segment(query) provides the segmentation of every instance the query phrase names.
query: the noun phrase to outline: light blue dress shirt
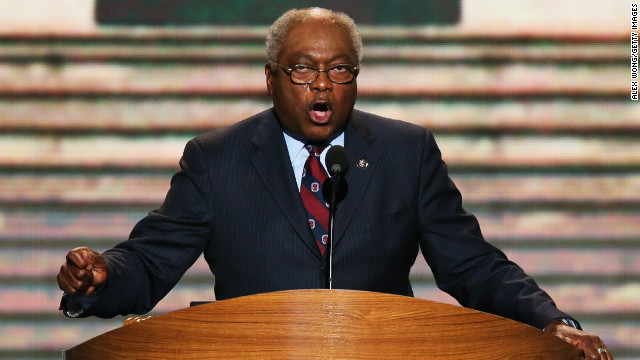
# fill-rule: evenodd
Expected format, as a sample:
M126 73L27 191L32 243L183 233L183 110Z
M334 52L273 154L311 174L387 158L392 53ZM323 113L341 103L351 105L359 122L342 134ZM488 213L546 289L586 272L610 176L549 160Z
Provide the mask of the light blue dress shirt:
M304 143L292 137L286 133L283 133L288 150L290 159L296 180L296 183L298 187L298 192L300 189L301 181L304 165L309 155ZM329 148L336 145L344 146L344 132L343 132L331 142L329 147L325 148L320 157L320 162L325 169L326 170L325 160L326 154Z

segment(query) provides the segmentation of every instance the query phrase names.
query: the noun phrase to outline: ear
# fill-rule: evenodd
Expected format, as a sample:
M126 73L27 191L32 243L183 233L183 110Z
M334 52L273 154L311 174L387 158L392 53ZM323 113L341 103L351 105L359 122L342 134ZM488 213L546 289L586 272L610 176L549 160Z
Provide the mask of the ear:
M268 63L266 64L265 65L265 74L266 78L267 92L269 96L272 96L273 92L273 78L274 74L272 72L271 67L269 63Z

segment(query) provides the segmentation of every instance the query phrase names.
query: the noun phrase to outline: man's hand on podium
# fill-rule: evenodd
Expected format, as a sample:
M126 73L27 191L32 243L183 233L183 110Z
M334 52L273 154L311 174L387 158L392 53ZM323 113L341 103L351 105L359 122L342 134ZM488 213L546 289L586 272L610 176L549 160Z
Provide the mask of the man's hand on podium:
M546 326L544 331L556 336L573 345L583 350L586 359L592 359L613 360L613 357L606 347L604 343L599 337L577 329L565 324L560 320L553 320Z
M89 248L83 247L72 249L66 256L66 261L61 267L57 277L57 281L61 290L69 294L83 296L89 295L101 287L106 281L108 274L107 264L101 254Z

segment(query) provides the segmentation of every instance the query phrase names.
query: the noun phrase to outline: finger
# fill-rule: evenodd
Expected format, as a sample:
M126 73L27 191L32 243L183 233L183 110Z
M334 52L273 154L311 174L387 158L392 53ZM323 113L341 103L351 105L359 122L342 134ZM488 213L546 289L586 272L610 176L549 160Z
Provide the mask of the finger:
M88 274L88 278L86 276L79 278L74 274L74 270L79 271L66 263L61 266L59 274L60 278L59 282L61 282L67 287L62 291L66 291L72 294L82 295L86 294L88 288L91 284L92 280L92 275L91 271L81 270L84 275Z
M86 283L75 278L68 268L67 264L63 264L57 277L58 284L60 289L66 293L72 294L74 295L82 293L87 286Z
M588 346L590 355L590 358L595 359L608 360L612 360L612 356L604 344L600 339L596 337L596 339ZM585 356L587 352L585 349Z
M582 335L578 337L573 337L567 336L567 342L575 346L584 351L585 359L602 359L601 354L596 351L599 347L598 342L594 342L589 336L584 336Z
M598 347L596 350L596 352L593 358L596 359L606 360L609 359L608 355L608 350L606 350L606 349L602 347ZM606 352L602 352L602 349L605 349Z
M71 269L76 277L84 280L90 278L93 274L86 273L73 269L74 267L80 270L84 270L91 271L100 269L101 270L105 267L104 262L100 254L89 248L81 247L71 250L67 255L67 261L72 267Z
M107 265L105 260L103 256L99 253L92 250L87 255L87 262L91 265L87 268L96 272L106 272L107 270Z
M601 345L600 346L601 349L604 349L605 352L601 353L601 358L604 359L609 360L613 360L613 358L611 354L608 349L604 343L605 342L600 341Z
M91 282L93 278L93 274L92 269L86 268L82 268L78 267L72 262L67 262L65 264L69 274L73 276L74 279L84 282Z
M72 250L67 254L66 259L67 263L71 264L78 268L82 269L86 268L89 264L87 260L86 252L81 248L77 248Z
M604 360L612 360L612 356L602 340L598 337L596 336L594 340L594 344L596 347L596 351L599 356L598 358Z
M61 266L61 269L57 276L57 280L59 287L63 292L68 293L75 294L76 290L71 287L71 286L68 282L63 272L63 268Z

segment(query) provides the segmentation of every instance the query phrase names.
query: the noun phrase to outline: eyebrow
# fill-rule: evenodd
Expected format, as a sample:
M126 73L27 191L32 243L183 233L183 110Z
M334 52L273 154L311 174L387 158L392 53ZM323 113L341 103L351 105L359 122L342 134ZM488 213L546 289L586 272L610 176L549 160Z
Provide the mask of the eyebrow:
M295 53L294 56L295 59L299 59L301 58L312 61L316 62L316 58L314 56L304 53ZM351 63L348 56L345 54L338 54L331 58L330 58L328 62L332 62L336 60L341 58L345 60L347 63Z

